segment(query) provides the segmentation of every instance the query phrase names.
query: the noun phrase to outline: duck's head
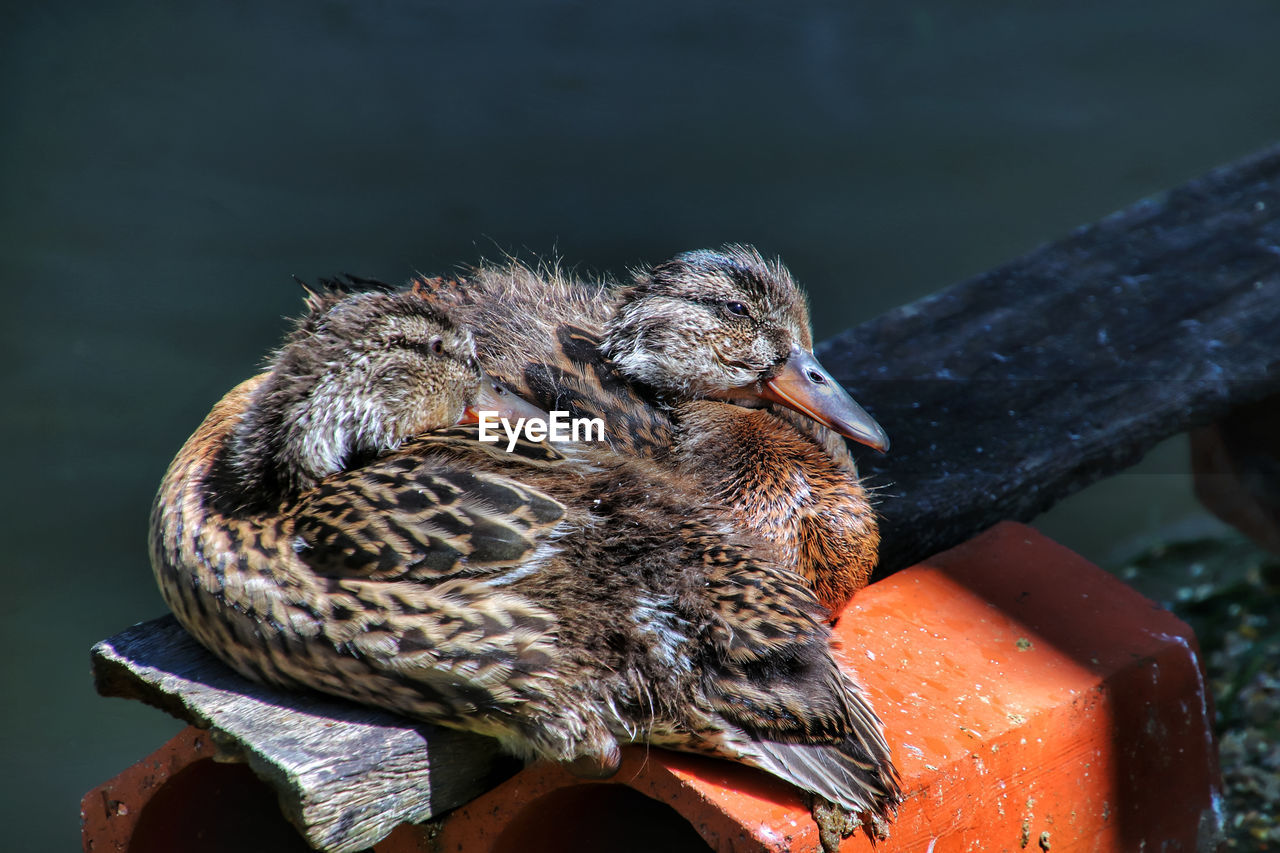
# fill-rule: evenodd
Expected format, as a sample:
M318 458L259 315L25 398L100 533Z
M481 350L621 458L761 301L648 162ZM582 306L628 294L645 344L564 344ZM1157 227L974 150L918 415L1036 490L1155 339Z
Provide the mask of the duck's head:
M602 349L628 378L646 385L671 402L705 398L758 406L770 401L791 408L848 437L882 451L888 449L888 439L882 428L847 394L814 357L808 309L804 296L787 270L777 261L767 261L752 247L729 246L717 251L703 250L683 254L638 275L634 284L623 291L618 309L607 325Z
M269 362L269 369L231 437L228 460L244 491L258 491L278 497L308 488L324 477L347 467L355 460L392 450L414 435L474 420L476 407L499 410L501 416L546 415L485 377L478 365L470 332L456 325L425 300L408 293L369 291L355 293L329 292L307 295L308 310Z

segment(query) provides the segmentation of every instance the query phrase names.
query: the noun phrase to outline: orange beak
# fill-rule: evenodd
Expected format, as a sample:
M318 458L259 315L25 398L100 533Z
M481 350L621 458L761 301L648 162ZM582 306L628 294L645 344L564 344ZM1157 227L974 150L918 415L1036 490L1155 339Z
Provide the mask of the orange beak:
M759 394L761 398L787 407L801 413L847 437L883 453L889 449L889 439L882 427L833 379L812 354L797 347L792 350L781 371L763 384Z
M483 373L476 402L466 407L458 424L479 424L481 411L496 412L495 418L499 420L505 418L514 423L522 418L527 419L534 418L542 420L549 420L549 414L516 394L510 387Z

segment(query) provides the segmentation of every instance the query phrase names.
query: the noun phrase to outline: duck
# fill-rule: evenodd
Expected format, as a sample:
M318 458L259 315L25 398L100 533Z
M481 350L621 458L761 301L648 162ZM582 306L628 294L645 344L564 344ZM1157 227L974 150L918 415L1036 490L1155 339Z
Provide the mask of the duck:
M229 391L181 449L163 479L150 518L150 555L160 591L182 626L242 676L277 687L314 690L491 737L518 758L559 761L583 776L606 777L619 767L621 744L640 743L721 757L761 769L809 792L829 849L833 812L866 814L877 826L890 819L901 798L900 783L879 720L856 681L836 664L826 612L802 576L772 558L772 550L738 529L727 512L654 461L586 443L555 444L523 438L512 447L478 440L476 410L514 418L540 411L481 370L471 332L414 291L309 294L307 309L263 373Z
M833 619L870 579L878 560L879 530L871 495L842 436L885 453L890 445L886 432L815 359L807 299L786 267L750 246L738 245L687 252L650 268L637 270L630 285L577 279L553 264L535 268L517 263L478 267L457 278L417 278L413 289L473 328L482 367L537 405L603 420L610 446L619 453L656 460L732 511L737 523L775 548L777 558L803 575Z

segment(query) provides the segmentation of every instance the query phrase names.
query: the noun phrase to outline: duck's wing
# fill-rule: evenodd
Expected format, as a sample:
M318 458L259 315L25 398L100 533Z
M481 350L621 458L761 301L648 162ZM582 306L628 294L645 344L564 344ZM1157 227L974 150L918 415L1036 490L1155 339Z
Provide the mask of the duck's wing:
M604 326L615 308L614 292L604 285L574 280L555 268L536 272L518 264L503 267L481 268L465 280L423 279L415 282L415 291L473 330L480 363L489 374L512 386L520 395L548 411L567 411L571 417L600 418L612 449L626 454L650 457L665 453L672 444L672 420L666 411L640 394L598 350Z
M430 583L465 577L498 581L501 575L526 569L557 525L566 517L565 505L545 493L510 477L468 464L472 454L502 453L494 447L478 443L465 430L417 439L395 453L326 479L303 497L292 510L295 553L319 577ZM510 466L549 464L562 457L550 445L521 441L508 457Z
M825 623L825 611L796 574L742 557L725 557L708 590L717 604L720 619L715 637L722 659L707 682L708 697L714 710L727 722L745 732L751 741L739 759L751 763L845 808L888 816L900 798L899 782L879 720L856 684L839 669L830 651L830 633Z
M509 739L556 739L530 720L552 719L565 698L558 695L559 654L555 642L556 615L506 587L510 581L536 571L556 554L555 532L566 516L565 505L517 480L465 464L487 451L464 432L452 431L412 442L398 452L326 479L289 508L294 553L307 570L306 584L322 593L307 600L321 636L351 664L311 678L312 685L438 722ZM514 453L532 465L545 464L552 448L525 443ZM376 678L361 680L362 667L370 667Z

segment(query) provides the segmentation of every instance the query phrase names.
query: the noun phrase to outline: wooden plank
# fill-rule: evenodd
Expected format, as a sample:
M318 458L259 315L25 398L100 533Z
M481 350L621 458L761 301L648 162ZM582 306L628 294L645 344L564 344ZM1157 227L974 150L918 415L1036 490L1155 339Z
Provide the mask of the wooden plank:
M884 426L894 442L888 456L859 453L860 470L882 488L882 574L901 569L969 538L1002 519L1029 520L1082 487L1133 464L1162 439L1223 418L1231 409L1280 392L1280 146L1128 208L991 272L885 314L821 344L821 361Z
M862 468L882 490L883 568L891 572L967 539L1002 519L1029 519L1073 491L1134 462L1164 437L1219 419L1233 408L1280 392L1280 154L1278 147L1145 201L1014 262L853 329L820 346L822 360L888 428L895 445L888 457L860 459ZM286 695L243 680L207 654L168 617L138 626L94 647L94 667L100 693L140 699L205 728L278 790L284 810L314 845L344 852L372 844L399 821L423 819L479 794L505 766L487 739L407 724L388 714L313 695Z
M283 811L313 847L341 853L368 848L401 823L421 821L473 799L517 769L490 738L429 726L415 726L403 717L317 694L281 692L246 680L216 659L184 631L171 615L137 625L97 645L92 653L95 684L102 695L139 699L209 731L227 759L247 761L256 774L277 789Z

